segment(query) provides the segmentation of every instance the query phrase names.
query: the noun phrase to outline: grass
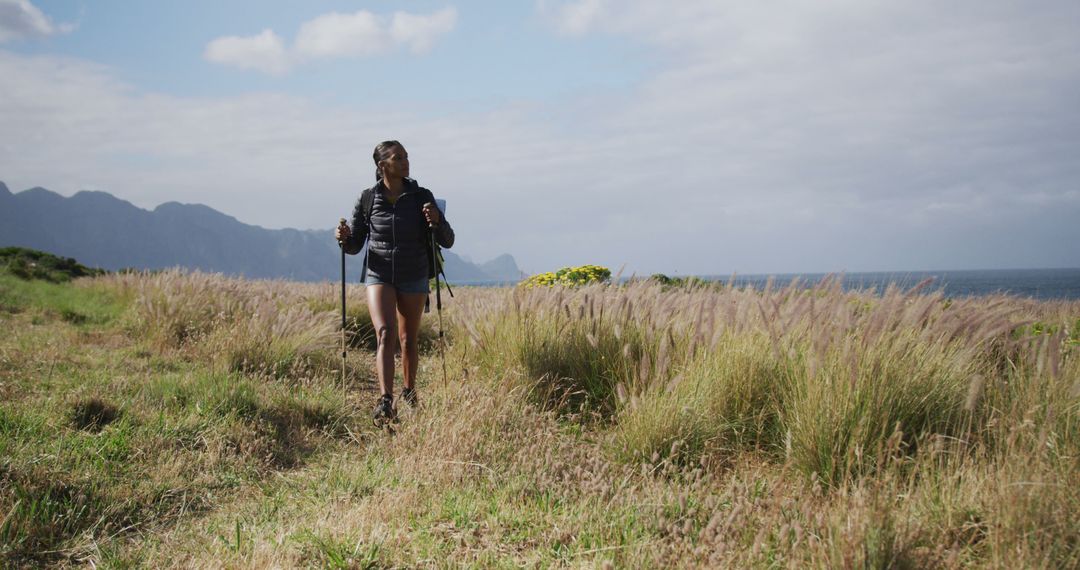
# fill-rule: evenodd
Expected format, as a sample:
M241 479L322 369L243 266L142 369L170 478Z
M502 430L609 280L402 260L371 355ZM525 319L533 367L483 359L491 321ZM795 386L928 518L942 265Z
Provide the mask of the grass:
M47 320L57 319L76 325L102 325L117 318L126 306L125 300L95 285L80 286L44 281L28 281L0 271L0 313L28 313L33 323L41 323Z
M779 415L790 390L790 363L770 358L769 339L762 335L728 336L719 341L713 350L688 363L677 379L667 384L654 384L623 407L614 430L614 452L623 462L672 460L684 465L694 465L704 457L716 458L746 450L769 448L777 449L784 436Z
M213 275L162 272L105 275L59 283L0 274L0 566L397 568L402 567L1078 567L1080 490L1080 304L995 297L950 300L918 291L844 292L834 283L762 291L653 282L571 289L461 289L446 312L448 382L431 343L421 357L422 409L405 408L395 436L373 430L368 415L374 394L362 290L350 288L348 389L341 388L338 286L230 279Z

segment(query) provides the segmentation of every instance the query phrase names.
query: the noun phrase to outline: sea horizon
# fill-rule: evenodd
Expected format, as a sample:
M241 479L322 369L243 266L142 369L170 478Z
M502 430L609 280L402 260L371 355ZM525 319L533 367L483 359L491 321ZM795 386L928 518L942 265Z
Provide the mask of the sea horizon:
M841 286L846 290L871 290L882 292L890 283L907 290L915 287L927 279L933 279L920 290L927 293L940 290L946 298L1002 294L1043 300L1080 300L1080 267L1058 268L919 270L793 273L675 274L668 277L686 278L695 277L707 281L727 284L734 277L735 286L763 288L771 279L775 287L786 287L795 279L807 286L816 284L829 277L836 276L842 279ZM486 287L514 285L512 281L485 281L469 282L463 281L455 284ZM649 275L635 275L619 277L619 282L650 277Z
M807 285L813 285L831 276L840 277L844 290L871 290L882 292L890 283L905 289L910 289L929 279L933 280L922 287L923 292L941 291L946 298L1002 294L1043 300L1080 300L1080 268L1042 268L1038 269L992 269L984 270L962 269L957 270L885 271L823 273L756 274L734 275L736 286L749 285L762 288L771 278L775 286L786 286L796 279ZM709 275L700 278L710 281L727 283L733 276Z

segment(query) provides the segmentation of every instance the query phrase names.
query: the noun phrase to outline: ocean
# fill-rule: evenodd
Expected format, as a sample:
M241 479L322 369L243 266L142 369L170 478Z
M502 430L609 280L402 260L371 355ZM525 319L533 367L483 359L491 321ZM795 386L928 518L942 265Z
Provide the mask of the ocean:
M1080 268L1056 269L913 271L843 273L842 287L847 290L875 290L881 293L891 282L905 289L911 288L930 277L933 281L923 288L924 292L939 290L947 297L961 297L1002 293L1020 297L1044 300L1060 299L1069 300L1080 300ZM818 273L814 274L735 275L735 284L740 287L748 285L759 288L763 287L771 276L775 286L784 287L795 279L806 285L817 283L830 274ZM507 286L513 283L501 282L462 282L461 285L484 286ZM706 280L727 283L732 276L711 275L701 277Z
M891 282L902 288L908 289L929 278L933 281L923 288L924 292L939 290L947 297L961 297L1002 293L1015 296L1043 300L1059 299L1080 300L1080 268L1056 269L982 270L919 271L897 272L870 272L841 274L843 289L873 289L882 292ZM775 286L785 286L797 277L801 283L810 284L820 282L828 274L779 274L771 276ZM735 285L763 287L770 275L735 275ZM727 283L732 276L705 276L707 280Z

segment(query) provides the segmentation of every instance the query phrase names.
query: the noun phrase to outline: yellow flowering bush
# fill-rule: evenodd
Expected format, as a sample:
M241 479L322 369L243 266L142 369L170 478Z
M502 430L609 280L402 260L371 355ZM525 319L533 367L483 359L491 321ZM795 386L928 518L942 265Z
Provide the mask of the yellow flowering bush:
M547 272L534 275L521 282L520 286L528 288L537 287L549 287L557 285L566 286L579 286L591 283L598 283L607 282L611 276L610 270L606 267L595 265L585 265L576 267L565 267L553 272Z

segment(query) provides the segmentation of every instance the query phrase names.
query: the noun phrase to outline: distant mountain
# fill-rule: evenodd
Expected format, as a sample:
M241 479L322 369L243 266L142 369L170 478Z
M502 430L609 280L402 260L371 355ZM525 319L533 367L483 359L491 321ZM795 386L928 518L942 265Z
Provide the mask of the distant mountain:
M481 271L497 280L512 282L516 282L527 276L521 270L512 256L508 254L503 254L489 261L479 265Z
M340 251L330 230L267 229L243 223L234 218L203 205L191 205L169 202L148 211L101 191L82 191L69 198L39 187L14 194L0 181L0 246L22 246L74 258L87 265L111 269L125 268L158 269L176 266L255 278L282 278L305 281L336 280L340 278ZM444 250L447 277L453 283L520 280L522 274L511 256L504 255L480 265L469 262L449 250ZM350 281L358 280L362 256L348 256L347 272Z

